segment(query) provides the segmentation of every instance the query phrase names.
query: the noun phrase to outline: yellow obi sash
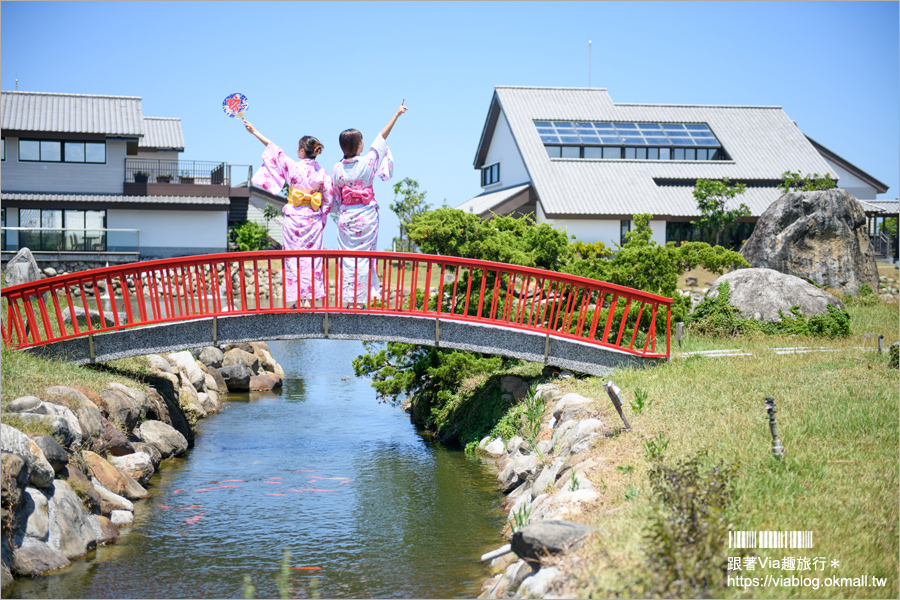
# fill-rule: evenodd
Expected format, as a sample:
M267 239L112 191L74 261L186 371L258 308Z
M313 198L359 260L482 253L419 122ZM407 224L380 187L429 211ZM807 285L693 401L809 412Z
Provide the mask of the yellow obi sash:
M295 207L306 206L310 206L313 211L318 211L321 205L322 197L321 192L312 192L312 190L305 190L290 188L288 199L289 203Z

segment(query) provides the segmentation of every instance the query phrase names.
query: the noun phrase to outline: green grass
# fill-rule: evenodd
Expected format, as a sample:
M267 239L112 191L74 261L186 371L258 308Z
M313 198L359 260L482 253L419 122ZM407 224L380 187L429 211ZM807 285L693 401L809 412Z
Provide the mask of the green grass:
M880 304L868 307L850 307L854 335L845 340L767 336L732 339L693 339L687 349L743 348L754 356L728 358L684 357L652 369L615 371L610 377L631 401L638 387L655 400L641 415L629 415L635 431L603 440L596 450L609 462L591 474L599 490L601 480L608 490L589 519L609 533L586 553L588 564L580 575L581 594L606 597L612 594L650 595L653 591L634 586L646 568L644 535L652 514L648 474L653 464L646 457L646 443L663 435L667 440L664 460L671 461L705 451L709 463L720 460L739 464L733 525L736 530L813 530L813 549L757 550L759 556L823 557L840 560L839 568L802 573L806 577L888 577L887 588L752 588L748 591L724 587L710 593L715 597L898 597L898 588L898 414L898 371L889 367L886 355L876 355L877 333L885 334L885 347L898 337L897 305ZM566 382L566 390L601 400L606 423L618 424L619 418L607 402L600 378ZM779 433L787 454L780 463L771 456L772 441L763 399L775 398ZM838 352L777 355L768 348L790 346L827 347ZM788 575L801 573L759 568L749 575ZM875 338L859 338L860 324L863 332L876 332ZM632 473L615 468L633 464ZM728 556L724 539L720 550Z

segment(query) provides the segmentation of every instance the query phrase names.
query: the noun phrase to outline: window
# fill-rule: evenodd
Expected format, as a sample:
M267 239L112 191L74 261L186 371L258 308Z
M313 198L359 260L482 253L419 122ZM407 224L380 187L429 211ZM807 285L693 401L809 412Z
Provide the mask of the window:
M3 137L1 141L0 139L0 147L2 147L2 156L0 156L0 160L5 161L6 159L6 141Z
M34 228L34 231L20 231L19 236L20 247L26 246L33 250L42 251L91 251L104 250L106 243L106 211L100 210L24 209L19 210L19 221L21 228Z
M630 232L631 220L621 220L620 223L620 245L624 245L627 241L626 234Z
M482 187L494 184L500 182L500 166L498 162L490 166L482 168Z
M58 162L104 164L106 160L106 147L104 142L65 141L45 140L19 140L19 160L26 162Z
M579 122L567 121L534 121L536 130L547 151L550 158L621 158L641 160L728 160L727 154L707 124L673 123ZM576 148L581 156L574 155Z

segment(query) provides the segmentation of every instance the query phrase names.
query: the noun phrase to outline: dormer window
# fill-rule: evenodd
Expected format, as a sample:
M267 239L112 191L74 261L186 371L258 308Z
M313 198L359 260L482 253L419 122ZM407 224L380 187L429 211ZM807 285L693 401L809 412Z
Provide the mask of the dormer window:
M482 188L500 182L500 165L499 162L492 165L482 168Z

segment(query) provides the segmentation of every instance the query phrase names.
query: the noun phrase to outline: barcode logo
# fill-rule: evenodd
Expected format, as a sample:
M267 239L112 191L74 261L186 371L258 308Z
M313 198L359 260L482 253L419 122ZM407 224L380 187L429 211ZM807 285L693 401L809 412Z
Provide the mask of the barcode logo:
M734 531L729 533L729 548L813 548L813 531Z

